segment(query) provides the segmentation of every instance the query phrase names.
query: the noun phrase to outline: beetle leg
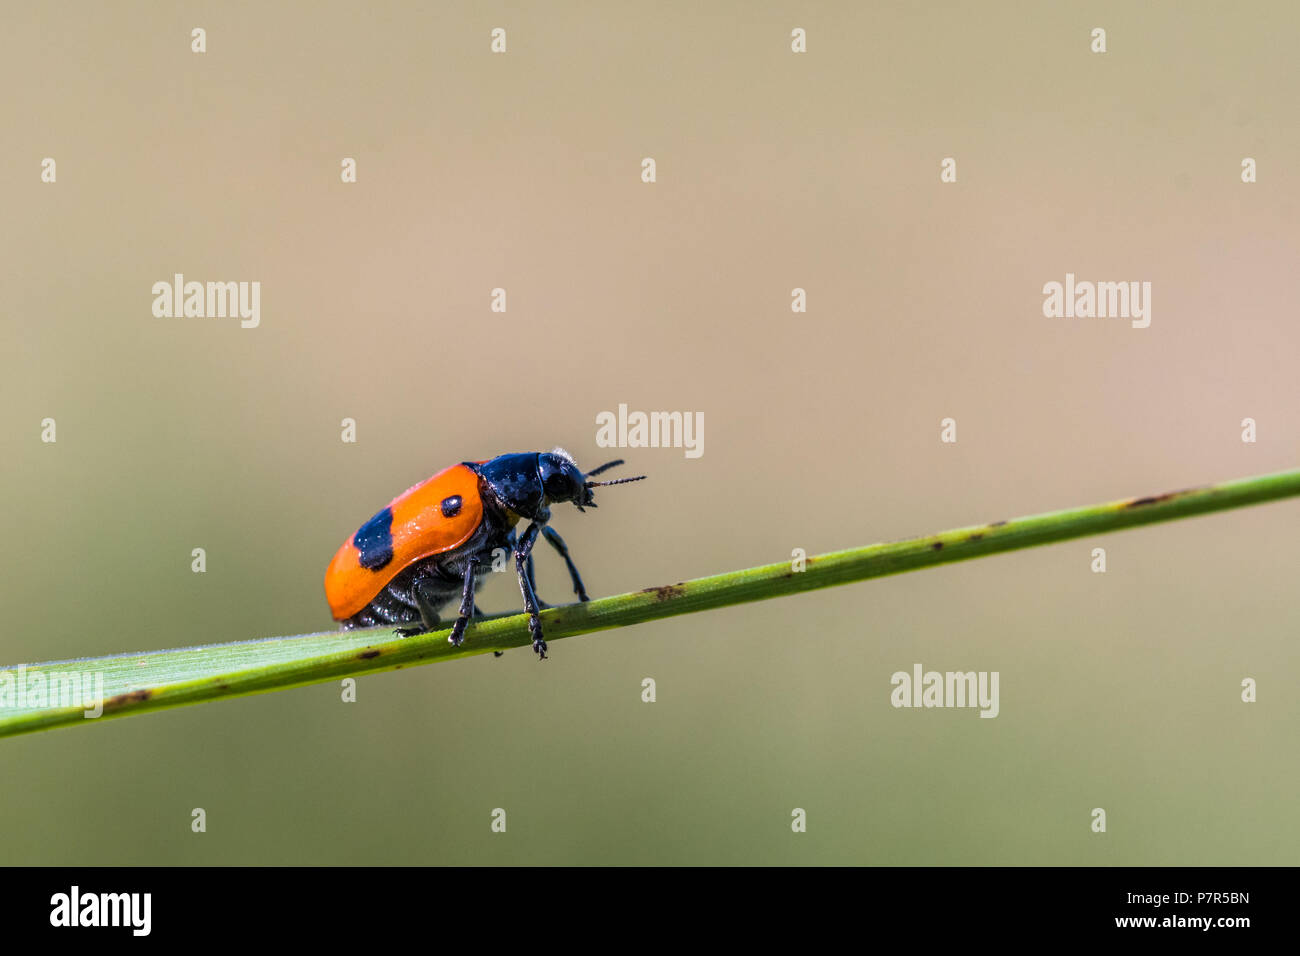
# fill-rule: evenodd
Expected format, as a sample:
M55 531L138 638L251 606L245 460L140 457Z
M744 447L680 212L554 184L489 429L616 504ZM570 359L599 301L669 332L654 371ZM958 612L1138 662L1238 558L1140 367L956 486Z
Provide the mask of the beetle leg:
M539 655L539 659L545 659L547 646L543 638L536 597L528 573L528 560L542 525L534 521L518 540L515 547L516 570L525 606L525 610L529 615L529 629L533 639L533 649Z
M539 609L547 609L554 606L541 598L537 592L537 588L533 555L530 552L527 562L527 574Z
M571 558L568 550L562 538L548 525L543 527L542 532L547 540L564 559L571 577L575 593L582 602L590 601L579 573Z
M553 606L544 601L537 593L537 587L535 575L534 560L529 552L526 569L530 585L532 588L535 600L539 609L546 609ZM518 551L518 537L517 530L512 527L506 540L513 553Z
M422 588L425 578L418 578L411 584L411 594L414 599L422 622L418 625L403 626L395 628L396 633L403 637L407 637L429 632L436 629L440 621L438 610L430 601Z
M458 647L462 642L464 633L470 616L474 610L474 598L475 574L480 558L472 557L468 560L465 572L459 615L447 640Z

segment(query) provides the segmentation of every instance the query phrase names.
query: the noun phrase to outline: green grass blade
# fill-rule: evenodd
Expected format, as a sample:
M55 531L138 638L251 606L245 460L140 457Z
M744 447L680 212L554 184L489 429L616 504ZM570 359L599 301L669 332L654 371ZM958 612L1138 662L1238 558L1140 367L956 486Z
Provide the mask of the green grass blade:
M530 645L526 616L518 614L473 621L460 649L447 643L447 629L402 640L387 628L313 634L18 666L0 672L0 737L73 724L89 724L83 696L69 695L74 675L83 695L102 685L102 718L115 717L235 696L258 693ZM547 641L672 616L806 591L1029 547L1300 495L1300 469L1159 495L1124 500L978 525L893 543L871 545L807 558L805 570L795 572L788 561L548 610L542 616ZM44 695L27 696L37 686L44 688Z

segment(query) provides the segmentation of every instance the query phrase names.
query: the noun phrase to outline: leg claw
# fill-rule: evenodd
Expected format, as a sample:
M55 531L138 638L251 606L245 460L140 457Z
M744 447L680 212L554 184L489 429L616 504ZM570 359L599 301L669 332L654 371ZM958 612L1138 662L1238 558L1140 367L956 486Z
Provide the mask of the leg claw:
M449 642L458 647L463 643L465 630L468 622L466 618L459 618L453 627L448 639Z

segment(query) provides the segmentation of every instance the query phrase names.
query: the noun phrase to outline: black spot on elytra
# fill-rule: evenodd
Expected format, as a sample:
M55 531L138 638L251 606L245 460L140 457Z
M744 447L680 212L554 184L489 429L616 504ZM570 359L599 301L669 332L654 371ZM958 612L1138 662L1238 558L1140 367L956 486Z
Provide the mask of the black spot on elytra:
M441 512L444 517L449 518L456 516L461 511L462 505L462 497L458 495L454 495L444 499L441 503Z
M374 571L380 570L393 560L391 525L393 516L391 509L386 507L365 523L354 535L353 543L359 552L359 562L362 567Z
M372 649L361 652L357 655L359 659L365 660L366 659L371 659L381 655L381 650Z

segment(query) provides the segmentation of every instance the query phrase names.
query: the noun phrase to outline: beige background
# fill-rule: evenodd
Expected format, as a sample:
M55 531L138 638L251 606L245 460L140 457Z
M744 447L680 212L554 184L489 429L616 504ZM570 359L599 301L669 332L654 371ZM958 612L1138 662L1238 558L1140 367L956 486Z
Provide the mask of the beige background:
M594 415L617 406L704 412L706 451L628 450L647 482L603 493L599 512L556 512L593 596L987 520L1296 466L1299 146L1294 4L342 4L21 4L6 1L0 49L8 93L0 104L0 379L4 473L0 664L325 629L321 574L338 543L393 495L451 462L564 444L589 466L612 456L595 446ZM331 684L3 741L1 863L1295 863L1298 855L1296 504L1282 503L556 643L544 666L526 651L363 678L353 705ZM1001 671L1002 716L890 708L888 675L920 661L928 668ZM1153 282L1153 324L1042 317L1042 284L1078 277ZM152 317L151 285L172 277L262 282L262 324ZM565 594L563 565L542 553L542 595ZM493 611L517 605L514 584L494 580L482 600ZM488 54L491 27L508 28L509 53ZM359 183L338 182L343 156L359 160ZM959 183L938 182L942 157L957 157ZM958 445L937 441L944 416L958 419ZM1109 53L1088 52L1092 27L1108 29ZM1241 157L1257 158L1260 182L1239 182ZM809 53L788 52L792 27L808 30ZM509 313L488 311L493 287L508 288ZM508 809L508 834L488 832L493 807ZM208 53L190 53L191 27L208 29ZM791 808L808 809L808 834L790 833ZM659 182L640 183L641 157L657 158ZM1259 680L1259 703L1238 702L1245 676ZM359 421L357 445L338 440L342 417ZM1109 573L1088 572L1096 545L1108 548ZM57 445L38 441L43 417L58 419ZM208 834L189 832L191 808L208 810ZM58 160L57 185L38 181L44 156ZM191 548L207 548L208 573L190 573ZM1109 811L1108 834L1088 831L1095 806ZM789 311L793 287L808 289L808 314ZM1259 421L1258 444L1239 441L1243 417ZM658 680L658 703L639 702L644 676Z

